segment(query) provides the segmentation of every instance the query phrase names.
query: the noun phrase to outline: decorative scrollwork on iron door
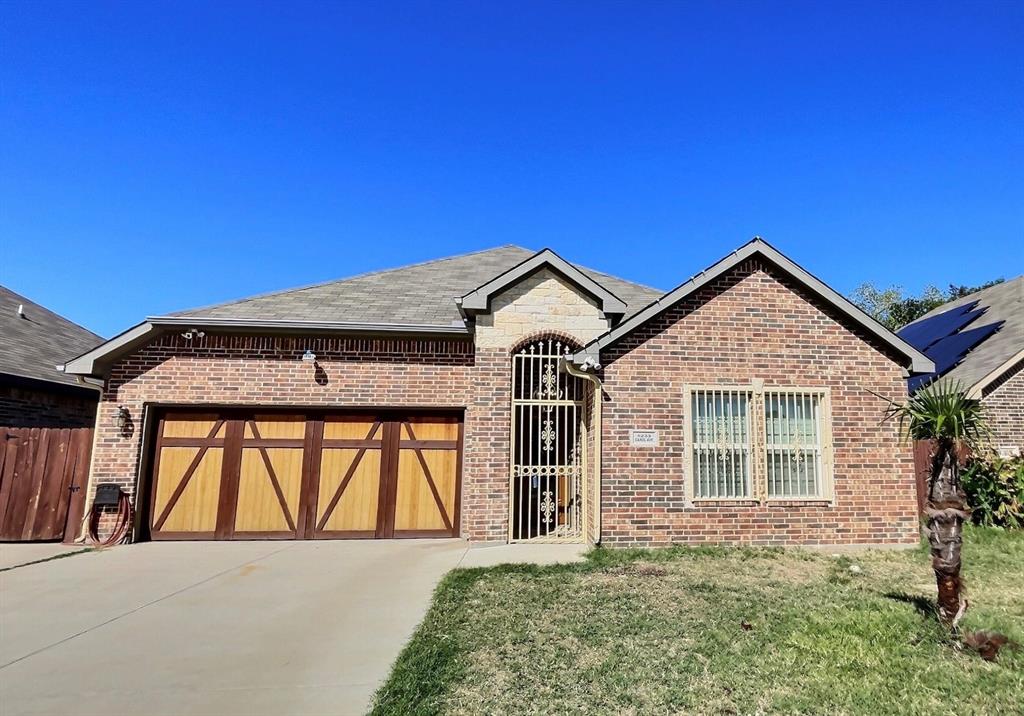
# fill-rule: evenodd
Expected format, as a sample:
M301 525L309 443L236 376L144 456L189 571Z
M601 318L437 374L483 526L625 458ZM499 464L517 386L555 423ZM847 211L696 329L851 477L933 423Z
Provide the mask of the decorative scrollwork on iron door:
M583 510L582 423L584 414L586 382L565 372L560 363L576 349L560 339L546 338L533 341L514 353L512 362L513 434L513 456L511 470L511 536L514 541L553 540L576 541L583 537Z

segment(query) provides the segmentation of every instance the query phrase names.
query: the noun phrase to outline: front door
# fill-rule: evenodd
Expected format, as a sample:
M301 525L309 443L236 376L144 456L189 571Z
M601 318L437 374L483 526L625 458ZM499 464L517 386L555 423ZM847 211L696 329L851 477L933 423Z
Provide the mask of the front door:
M586 386L584 380L565 373L559 364L576 348L557 338L545 338L532 341L514 352L512 362L512 456L510 494L510 541L550 541L583 542L585 518L583 445L587 444L583 419L586 406Z

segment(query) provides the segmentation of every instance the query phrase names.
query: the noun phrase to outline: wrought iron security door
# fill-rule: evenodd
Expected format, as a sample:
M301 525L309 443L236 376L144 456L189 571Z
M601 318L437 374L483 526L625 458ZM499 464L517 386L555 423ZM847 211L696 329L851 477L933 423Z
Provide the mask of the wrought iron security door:
M572 347L556 338L545 338L531 342L513 355L512 374L512 455L510 535L512 541L555 541L578 542L583 540L584 511L583 422L586 382L559 370L559 360L572 352Z

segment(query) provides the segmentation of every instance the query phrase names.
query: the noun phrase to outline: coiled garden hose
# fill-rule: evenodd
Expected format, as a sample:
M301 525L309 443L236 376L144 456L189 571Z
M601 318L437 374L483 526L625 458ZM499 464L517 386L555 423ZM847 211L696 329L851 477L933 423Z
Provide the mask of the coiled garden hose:
M119 497L117 519L113 531L104 539L99 539L99 525L102 512L95 504L91 510L88 528L88 535L91 543L100 547L108 547L121 543L127 536L132 524L133 510L130 499L126 493L122 492Z

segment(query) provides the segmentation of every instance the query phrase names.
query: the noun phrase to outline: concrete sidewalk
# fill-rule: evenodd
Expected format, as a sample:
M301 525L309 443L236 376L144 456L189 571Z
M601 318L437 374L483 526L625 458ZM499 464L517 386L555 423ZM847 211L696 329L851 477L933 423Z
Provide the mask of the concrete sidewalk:
M362 714L429 605L433 589L442 576L457 565L576 558L582 549L538 550L519 547L468 548L462 540L397 540L389 541L237 542L144 543L21 567L0 574L0 703L4 716L24 714L275 714Z

